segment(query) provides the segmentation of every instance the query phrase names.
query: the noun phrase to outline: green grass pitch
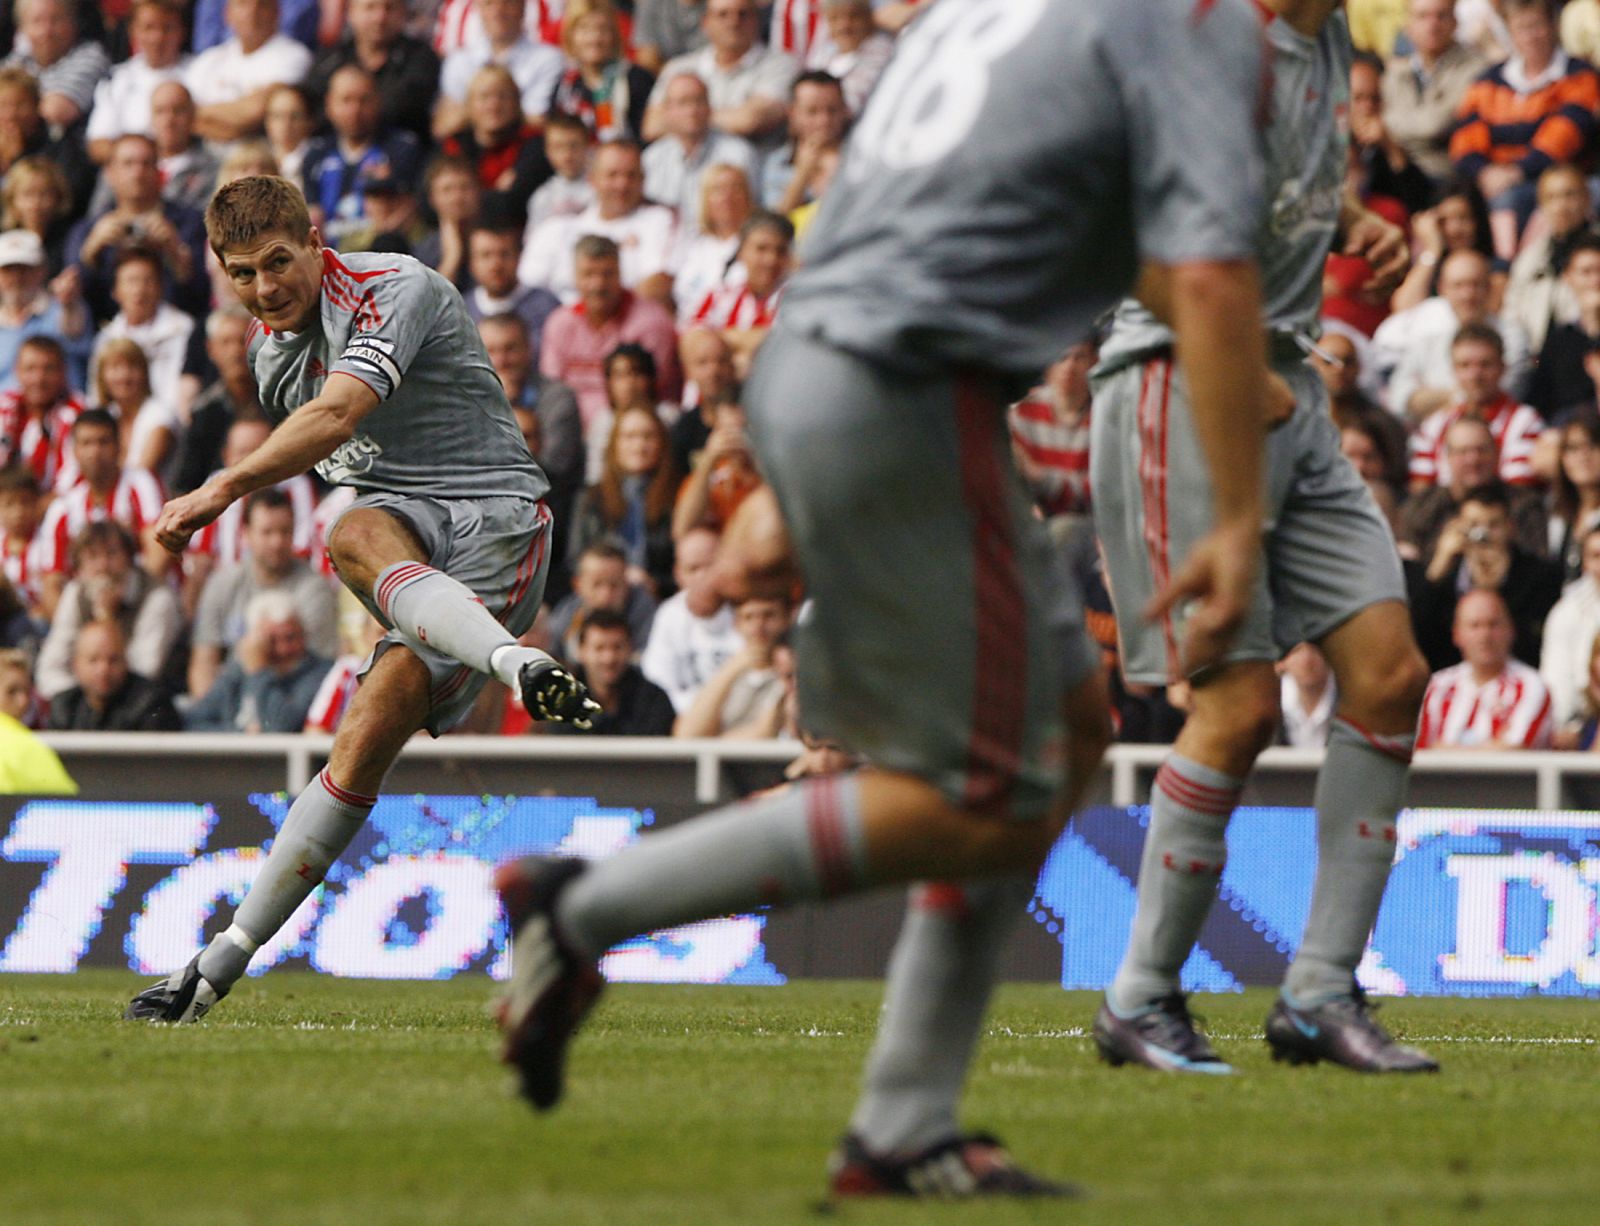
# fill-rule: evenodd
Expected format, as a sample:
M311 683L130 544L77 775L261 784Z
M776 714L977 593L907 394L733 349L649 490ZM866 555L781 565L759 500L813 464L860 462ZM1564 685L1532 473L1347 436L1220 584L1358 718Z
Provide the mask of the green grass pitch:
M1398 1001L1383 1011L1394 1030L1426 1042L1446 1067L1437 1078L1385 1079L1271 1065L1258 1038L1267 993L1196 999L1239 1077L1184 1079L1100 1066L1084 1033L1095 998L1038 985L1002 990L970 1084L966 1122L998 1131L1024 1163L1087 1184L1093 1196L1077 1204L823 1204L822 1159L847 1115L882 991L878 984L800 983L777 989L627 987L610 992L575 1049L567 1100L555 1115L536 1117L510 1096L485 1009L486 981L413 984L339 981L286 972L243 983L205 1024L177 1030L121 1023L116 1014L141 981L123 973L88 972L68 977L0 977L0 1221L9 1226L76 1226L80 1223L447 1224L863 1223L1579 1223L1600 1220L1600 1165L1595 1159L1599 1009L1588 1001Z

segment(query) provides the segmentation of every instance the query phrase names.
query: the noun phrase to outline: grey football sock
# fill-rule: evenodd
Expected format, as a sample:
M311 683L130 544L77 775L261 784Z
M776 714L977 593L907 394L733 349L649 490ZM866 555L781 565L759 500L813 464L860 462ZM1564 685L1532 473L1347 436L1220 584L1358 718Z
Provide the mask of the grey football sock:
M874 1154L912 1153L958 1134L958 1101L998 972L998 954L1033 892L1035 877L1019 875L960 885L922 885L911 889L907 914L889 966L884 1010L850 1127Z
M750 910L763 904L784 905L838 895L865 881L865 843L856 776L818 777L753 801L741 802L653 835L590 867L563 892L556 911L565 936L578 950L596 958L621 941L654 930Z
M1244 782L1173 753L1160 768L1152 792L1150 818L1139 871L1136 911L1128 947L1107 995L1112 1010L1123 1016L1133 1015L1157 999L1179 990L1181 971L1211 907L1226 860L1225 830Z
M216 989L226 990L243 975L253 953L282 927L325 876L327 871L367 819L376 797L358 795L338 786L325 768L304 790L291 807L262 868L227 930L214 938L200 956L199 971Z
M1326 757L1314 791L1318 826L1318 865L1310 912L1301 944L1284 983L1285 994L1296 1004L1313 1004L1348 993L1378 914L1396 849L1395 820L1404 798L1414 740L1413 736L1376 736L1341 718L1332 723Z
M395 627L409 642L426 645L482 673L496 677L516 692L520 668L530 660L550 658L544 652L522 646L464 584L424 564L408 561L394 564L382 570L374 587L374 600Z

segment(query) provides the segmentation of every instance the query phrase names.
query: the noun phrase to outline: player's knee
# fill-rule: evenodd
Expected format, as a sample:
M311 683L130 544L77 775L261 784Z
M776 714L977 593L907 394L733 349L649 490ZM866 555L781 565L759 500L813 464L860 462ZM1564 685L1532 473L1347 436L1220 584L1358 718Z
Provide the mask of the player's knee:
M1430 677L1426 662L1414 645L1408 643L1391 651L1375 654L1350 671L1352 675L1340 679L1342 705L1365 723L1385 731L1414 726Z
M1280 716L1279 700L1276 690L1264 687L1234 687L1226 696L1218 695L1218 701L1196 703L1196 714L1219 739L1252 758L1271 744L1276 733Z

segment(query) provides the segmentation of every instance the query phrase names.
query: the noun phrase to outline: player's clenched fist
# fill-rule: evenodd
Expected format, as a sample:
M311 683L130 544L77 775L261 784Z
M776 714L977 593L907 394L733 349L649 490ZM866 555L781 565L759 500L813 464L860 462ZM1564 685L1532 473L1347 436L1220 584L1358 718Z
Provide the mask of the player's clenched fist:
M155 527L155 537L162 547L175 554L182 552L193 534L211 523L225 510L232 500L215 489L209 483L189 493L164 504Z

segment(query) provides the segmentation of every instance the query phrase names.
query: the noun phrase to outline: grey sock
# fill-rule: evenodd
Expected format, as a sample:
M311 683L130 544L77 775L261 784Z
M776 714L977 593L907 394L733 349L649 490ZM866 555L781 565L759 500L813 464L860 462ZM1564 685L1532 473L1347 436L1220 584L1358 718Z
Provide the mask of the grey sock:
M1140 865L1136 911L1128 947L1107 996L1113 1010L1126 1017L1153 1001L1179 990L1181 971L1211 907L1226 860L1225 830L1244 782L1173 753L1160 768L1152 792L1150 819Z
M866 1067L862 1093L850 1126L874 1154L914 1152L958 1134L958 1101L994 985L1000 950L1033 893L1034 875L1019 875L959 885L923 885L911 889L907 914L888 969L885 1004L876 1041Z
M464 584L428 566L410 561L391 565L381 572L374 587L374 599L400 634L412 643L424 644L482 673L497 677L515 691L518 671L529 660L549 657L536 649L523 647Z
M215 988L227 989L243 975L253 953L282 927L316 886L365 821L377 798L358 795L336 785L325 768L297 797L275 839L266 861L235 915L230 929L214 938L200 956L199 971Z
M1410 736L1375 736L1344 719L1333 721L1325 760L1314 791L1318 825L1318 865L1311 907L1301 945L1285 979L1285 992L1295 1003L1310 1004L1348 994L1379 911L1395 852L1395 819L1404 799L1414 738Z
M864 883L866 874L864 836L857 777L846 775L815 778L753 801L739 803L656 834L647 835L637 844L591 866L562 894L557 913L567 939L590 956L598 957L620 941L654 930L749 910L764 904L783 905L841 894Z

